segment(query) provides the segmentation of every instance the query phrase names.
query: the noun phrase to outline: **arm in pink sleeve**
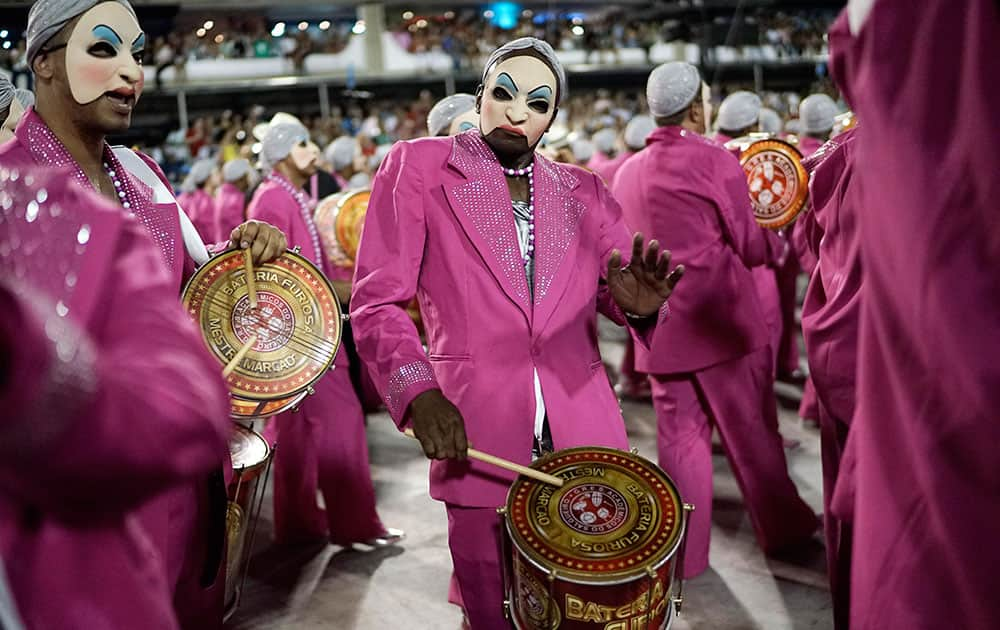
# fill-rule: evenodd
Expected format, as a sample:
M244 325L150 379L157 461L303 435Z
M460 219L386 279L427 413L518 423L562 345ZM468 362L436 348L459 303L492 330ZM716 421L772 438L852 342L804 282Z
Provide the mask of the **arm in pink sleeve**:
M0 424L0 485L48 511L76 516L131 507L166 488L204 474L224 460L229 427L226 392L218 363L209 355L196 328L177 301L168 272L151 240L133 220L127 222L113 267L94 289L102 292L102 317L87 329L91 343L85 343L87 335L78 329L72 330L64 317L44 324L49 358L37 392L25 413L8 415Z
M712 182L707 183L720 189L716 200L724 237L748 268L764 265L778 265L784 258L786 245L783 239L773 232L759 226L754 219L745 175L738 163L731 155L726 154L725 159L720 158Z
M416 395L438 387L434 373L424 351L416 327L404 309L416 294L426 235L423 206L424 183L419 168L412 166L420 159L411 145L402 141L396 145L386 158L374 180L360 248L357 256L351 305L352 328L359 355L366 364L389 411L398 426L405 427L407 409Z

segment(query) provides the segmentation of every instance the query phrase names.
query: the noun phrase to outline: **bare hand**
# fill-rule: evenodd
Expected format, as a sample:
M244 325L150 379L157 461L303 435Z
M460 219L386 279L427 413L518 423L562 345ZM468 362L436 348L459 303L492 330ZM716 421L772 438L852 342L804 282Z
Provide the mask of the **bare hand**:
M410 404L410 411L414 434L419 441L428 459L453 459L462 460L466 459L468 446L463 419L458 409L437 388L418 395Z
M617 250L613 251L608 263L607 283L612 296L617 304L626 312L641 317L649 316L657 313L667 299L682 276L684 271L683 265L677 265L669 274L670 251L659 252L659 243L655 240L650 241L648 249L643 253L643 234L635 233L633 240L633 249L630 264L622 269L621 264L621 253Z
M235 228L231 233L230 246L242 249L250 248L253 261L256 265L271 262L287 250L287 241L283 232L268 223L254 220L250 220Z

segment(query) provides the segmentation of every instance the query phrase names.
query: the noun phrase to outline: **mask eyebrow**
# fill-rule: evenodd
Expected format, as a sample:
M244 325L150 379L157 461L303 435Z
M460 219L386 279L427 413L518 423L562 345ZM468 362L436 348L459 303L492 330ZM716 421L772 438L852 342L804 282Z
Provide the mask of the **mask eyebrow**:
M543 85L536 88L529 92L527 96L528 99L537 98L543 98L547 100L550 100L552 96L552 89L548 86Z
M130 48L134 51L136 51L144 48L146 43L146 35L141 31L133 42Z
M518 90L517 86L510 75L505 72L501 72L496 81L496 85L501 85L506 88L507 88L516 93Z
M92 30L92 34L96 37L107 41L111 43L115 43L119 46L124 43L122 39L113 28L103 24L95 26Z

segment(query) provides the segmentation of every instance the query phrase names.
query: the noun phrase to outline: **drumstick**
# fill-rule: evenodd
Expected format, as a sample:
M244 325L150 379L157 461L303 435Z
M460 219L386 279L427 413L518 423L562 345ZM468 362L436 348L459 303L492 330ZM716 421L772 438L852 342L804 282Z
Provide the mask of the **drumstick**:
M247 287L250 306L252 308L257 308L257 295L254 275L254 271L251 251L250 247L243 250L244 258L244 263Z
M556 476L541 472L537 470L472 448L468 448L467 453L468 457L474 459L514 472L557 487L562 487L564 484L564 480ZM417 439L412 429L407 429L403 432L409 437Z
M257 341L257 335L253 333L224 368L222 372L223 377L226 378L234 371L238 364L253 347Z

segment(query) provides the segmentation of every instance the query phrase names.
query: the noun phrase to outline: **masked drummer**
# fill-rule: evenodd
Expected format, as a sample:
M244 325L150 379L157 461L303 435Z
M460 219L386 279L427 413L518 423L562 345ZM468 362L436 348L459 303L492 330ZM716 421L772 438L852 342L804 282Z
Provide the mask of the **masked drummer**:
M11 169L4 164L0 172L0 296L0 397L6 417L0 424L0 552L16 603L28 630L56 628L134 628L172 630L179 627L160 557L136 517L136 508L168 488L203 478L225 456L228 431L226 388L215 360L206 351L199 332L176 300L175 285L159 249L140 224L116 206L75 183L68 170Z
M624 164L617 175L615 192L629 226L662 240L684 264L693 281L672 299L670 320L659 326L651 349L637 348L637 369L650 374L658 425L659 464L677 483L683 498L697 507L690 520L684 568L687 577L697 576L708 567L712 503L711 431L716 426L741 489L758 541L767 553L808 540L819 524L813 512L800 498L788 474L777 423L776 405L771 388L772 358L769 333L762 321L761 309L749 268L766 263L771 235L754 223L745 176L737 161L725 150L703 136L708 123L703 95L707 92L694 65L672 61L653 70L647 84L647 101L659 127L648 137L646 149Z
M157 244L171 277L170 296L178 296L184 278L209 256L203 242L178 208L162 170L147 156L122 149L114 150L105 142L106 135L126 132L143 87L143 75L139 62L147 39L127 1L41 0L30 8L26 33L28 59L34 73L37 102L19 121L14 139L0 148L0 163L7 167L45 166L68 169L69 177L78 185L111 199L124 214L136 217ZM176 488L143 507L141 520L161 557L166 581L173 593L178 615L217 623L222 613L222 548L224 543L225 495L221 471L207 483ZM227 245L250 248L257 263L271 260L287 248L282 232L264 223L250 221L233 230L229 242L212 247L219 250ZM201 402L178 390L178 404L197 407ZM213 581L213 588L202 588Z
M447 505L452 557L467 616L474 630L509 628L503 616L496 507L502 505L514 476L465 458L468 444L516 462L530 464L533 454L580 445L628 446L622 416L600 360L595 330L598 310L645 339L682 272L680 267L668 275L669 256L654 242L645 250L641 235L631 242L616 203L597 176L575 167L555 164L534 152L566 93L565 73L549 44L533 38L521 38L496 50L487 61L478 95L479 128L447 138L430 138L396 143L376 177L358 257L351 311L357 344L398 427L412 427L431 463L431 495ZM427 353L404 307L417 296L427 333ZM622 268L622 250L632 263Z
M995 0L928 1L915 5L904 0L851 2L830 33L831 67L860 122L856 139L859 237L862 273L856 404L833 505L836 515L854 517L850 627L854 630L925 630L944 627L983 630L997 627L1000 611L995 585L1000 553L996 532L1000 516L1000 471L995 447L1000 441L1000 317L1000 232L997 221L997 201L1000 197L1000 154L984 146L1000 136L1000 88L995 63L1000 57L1000 7Z
M283 544L329 539L333 543L346 546L358 542L379 546L394 544L403 538L403 531L385 527L377 514L369 464L364 415L350 378L347 352L337 352L334 369L314 385L315 393L304 399L296 413L286 412L275 417L278 443L274 464L274 521L276 542ZM313 203L301 188L317 169L318 148L311 142L308 131L301 123L289 121L270 124L263 136L261 158L267 174L248 206L248 216L266 221L281 228L288 236L289 242L328 276L343 295L350 295L350 272L327 264L313 217ZM317 505L317 489L323 494L327 510Z
M448 96L436 103L429 112L427 118L428 132L429 136L452 136L478 127L478 114L476 110L476 98L473 94L457 93Z

